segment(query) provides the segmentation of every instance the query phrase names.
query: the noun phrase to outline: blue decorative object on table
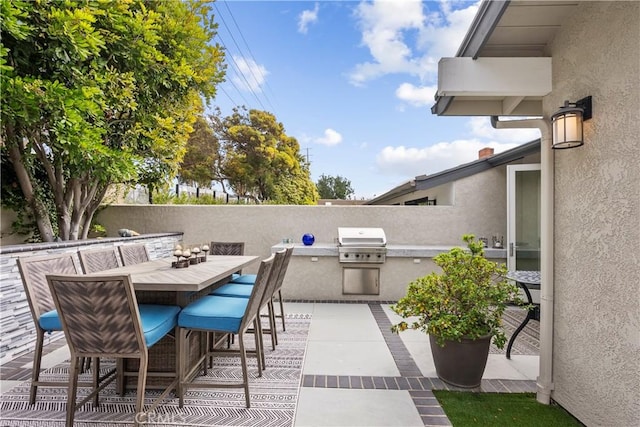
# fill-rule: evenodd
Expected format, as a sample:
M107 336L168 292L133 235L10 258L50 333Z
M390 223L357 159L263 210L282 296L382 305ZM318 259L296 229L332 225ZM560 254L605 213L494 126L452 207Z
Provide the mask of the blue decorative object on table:
M303 244L309 246L313 244L315 240L315 238L313 234L305 234L302 236L302 240Z

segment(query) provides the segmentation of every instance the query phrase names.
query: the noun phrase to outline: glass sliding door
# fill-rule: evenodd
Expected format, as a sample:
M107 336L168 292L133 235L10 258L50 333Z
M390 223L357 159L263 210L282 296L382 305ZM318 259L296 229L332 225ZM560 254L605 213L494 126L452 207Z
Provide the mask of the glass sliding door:
M507 191L508 219L507 246L508 266L509 270L540 270L540 213L541 189L540 164L507 165Z

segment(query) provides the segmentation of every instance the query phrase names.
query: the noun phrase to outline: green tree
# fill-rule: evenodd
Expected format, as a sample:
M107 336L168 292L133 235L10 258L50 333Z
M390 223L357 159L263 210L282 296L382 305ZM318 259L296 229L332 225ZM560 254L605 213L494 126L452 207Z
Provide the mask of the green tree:
M219 143L205 117L199 116L194 125L194 130L188 140L186 153L180 166L179 175L181 182L185 183L192 182L197 184L201 187L210 187L212 181L218 179L219 175L217 172L220 157L219 154Z
M62 240L73 240L86 237L93 216L108 188L115 183L144 183L152 187L174 175L185 152L185 145L196 117L201 112L203 98L207 103L215 94L215 87L224 77L223 54L219 46L210 43L217 31L207 3L202 2L123 0L101 1L61 0L37 1L1 0L0 89L2 94L1 131L2 167L13 171L22 202L20 208L26 216L32 217L42 240L51 242L57 233Z
M244 108L235 108L230 116L222 118L220 114L212 117L214 132L221 143L223 158L221 162L221 171L227 182L237 195L249 197L258 202L267 201L286 204L315 204L319 196L311 179L308 165L299 151L299 145L296 139L286 134L283 124L278 122L272 113L253 109L247 112Z
M335 176L328 176L322 173L316 185L320 198L327 199L346 199L355 193L351 186L351 182L347 179L339 175Z

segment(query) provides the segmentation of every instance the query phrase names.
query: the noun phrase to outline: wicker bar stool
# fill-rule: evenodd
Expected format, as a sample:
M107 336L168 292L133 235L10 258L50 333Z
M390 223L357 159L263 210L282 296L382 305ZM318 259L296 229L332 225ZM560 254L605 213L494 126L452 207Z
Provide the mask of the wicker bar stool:
M76 410L92 397L97 406L99 392L117 378L113 370L106 379L80 402L76 403L78 377L80 370L80 359L84 357L101 358L134 358L139 359L135 425L145 422L147 412L151 412L178 384L178 375L176 371L174 379L160 395L154 399L147 411L143 413L148 361L148 349L172 331L176 334L177 320L180 307L167 305L137 304L134 288L128 275L78 276L48 275L47 279L53 299L57 308L71 354L71 363L66 424L72 427ZM179 366L180 351L176 346L177 366Z
M244 242L222 242L212 241L210 244L210 251L211 255L244 255ZM241 276L241 270L240 270L232 274L232 280Z
M140 263L149 261L150 260L148 252L146 246L143 244L135 244L133 245L124 245L118 246L118 248L122 261L123 266L132 265Z
M239 388L244 388L246 407L250 407L249 383L247 361L247 351L244 344L244 334L252 325L255 330L260 331L259 307L273 270L275 256L273 255L260 263L258 277L249 298L222 297L209 295L193 302L182 309L178 319L179 332L178 340L181 351L179 374L180 381L178 386L179 406L183 406L185 389L192 388L218 388L222 387ZM207 360L214 355L208 348L190 371L186 372L187 335L192 331L199 331L208 333L238 334L239 354L241 361L243 379L241 383L200 383L196 381L195 374L202 367L205 375L207 371ZM257 360L258 376L262 376L261 347L261 341L258 333L254 334ZM229 353L229 350L215 350L221 352Z
M286 251L283 250L274 254L274 261L271 274L260 303L259 314L266 306L269 320L269 328L258 331L254 331L262 340L265 333L270 335L273 351L277 342L277 334L275 326L275 320L272 299L275 288L276 288L283 264L286 258ZM254 284L253 286L231 283L227 283L209 294L215 296L241 298L248 298L252 295ZM261 357L263 368L266 368L264 349L264 345L261 345L262 350Z
M85 274L89 274L120 267L119 258L115 248L105 248L107 249L87 250L79 251L78 254L82 268Z
M282 276L279 281L279 283L274 291L273 298L277 292L278 296L280 314L275 314L274 312L274 317L281 319L283 331L286 331L285 317L283 300L281 290L285 274L288 267L290 258L293 252L293 247L289 247L287 250L287 254L286 259L283 266L282 272ZM255 275L251 274L245 274L231 279L231 283L243 285L252 285L255 280Z
M38 386L53 387L67 386L67 384L53 381L39 381L45 333L63 331L62 325L48 286L46 278L46 274L78 274L72 253L60 254L16 259L24 287L26 296L35 326L36 336L31 381L29 403L35 404ZM99 380L96 374L98 370L96 365L92 386Z

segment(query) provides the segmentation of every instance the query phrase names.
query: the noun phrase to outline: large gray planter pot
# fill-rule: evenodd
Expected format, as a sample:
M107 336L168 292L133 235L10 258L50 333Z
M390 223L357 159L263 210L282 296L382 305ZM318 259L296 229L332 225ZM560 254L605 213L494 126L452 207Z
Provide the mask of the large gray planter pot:
M460 342L456 341L446 341L444 347L438 345L435 337L430 335L430 344L437 374L439 378L445 382L454 386L465 388L475 388L480 386L481 381L486 365L488 357L490 344L492 336L488 335L475 340L468 339L464 339Z

